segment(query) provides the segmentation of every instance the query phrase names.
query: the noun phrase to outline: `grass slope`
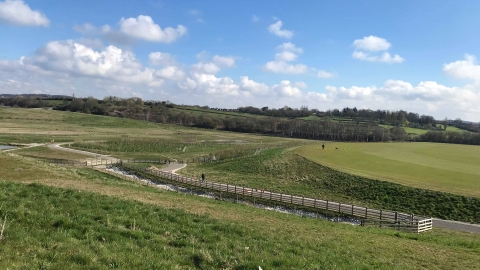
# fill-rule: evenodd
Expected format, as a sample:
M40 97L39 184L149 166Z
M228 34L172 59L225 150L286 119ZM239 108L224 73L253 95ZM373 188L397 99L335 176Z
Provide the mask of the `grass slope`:
M312 162L296 154L292 151L282 152L282 150L268 150L256 156L222 162L188 166L180 173L198 177L202 172L206 174L208 180L245 186L304 196L326 199L346 203L352 203L365 206L417 214L427 216L471 222L480 222L480 199L410 187L383 181L373 180L337 171Z
M480 243L478 237L469 238L466 234L451 234L440 232L421 235L405 234L387 230L355 227L267 212L229 203L220 203L221 207L235 212L239 208L247 211L250 217L261 215L262 219L246 224L216 219L204 214L196 214L177 209L172 209L86 192L53 188L35 184L28 185L0 182L0 199L3 203L0 212L0 216L8 215L7 224L0 248L0 268L16 269L25 268L55 269L255 269L260 265L264 269L340 269L363 268L415 269L436 265L440 269L465 268L480 263Z
M0 242L0 269L23 269L27 268L54 269L256 269L260 266L264 269L414 269L435 267L439 269L467 268L480 264L480 235L453 232L439 229L420 235L400 233L392 230L360 227L305 218L257 209L248 206L159 190L130 181L123 180L85 168L66 168L53 166L13 154L0 153L0 219L7 215L4 237Z
M329 143L323 151L320 145L302 147L296 150L297 153L317 163L345 172L376 179L389 181L410 186L448 192L461 195L480 197L480 172L478 164L480 164L480 146L449 144L421 143Z

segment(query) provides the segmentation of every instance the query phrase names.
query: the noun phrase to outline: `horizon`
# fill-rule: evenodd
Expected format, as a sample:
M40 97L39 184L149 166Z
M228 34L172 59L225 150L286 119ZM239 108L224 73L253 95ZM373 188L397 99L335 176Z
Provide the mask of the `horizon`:
M221 1L184 1L180 3L165 1L85 1L74 3L59 0L43 1L0 0L0 34L7 38L0 45L0 94L36 94L90 96L100 99L106 96L131 97L136 96L146 100L168 100L176 104L199 105L221 108L235 108L248 106L278 108L286 106L297 108L304 106L322 111L345 108L398 111L402 110L432 116L436 119L460 119L472 122L480 122L480 66L475 62L479 53L478 18L480 3L468 2L460 4L452 1L399 1L395 2L371 1L352 3L348 1L301 3L291 1L226 3Z

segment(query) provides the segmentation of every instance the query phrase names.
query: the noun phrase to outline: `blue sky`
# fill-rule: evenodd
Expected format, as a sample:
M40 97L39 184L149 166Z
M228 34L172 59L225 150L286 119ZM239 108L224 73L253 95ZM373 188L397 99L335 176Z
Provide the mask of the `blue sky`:
M102 97L112 95L125 97L139 96L145 99L168 100L177 103L234 108L240 106L298 107L302 105L322 110L347 107L397 110L402 109L435 116L480 121L480 67L476 59L480 54L480 1L402 1L126 1L0 0L0 93L44 93Z

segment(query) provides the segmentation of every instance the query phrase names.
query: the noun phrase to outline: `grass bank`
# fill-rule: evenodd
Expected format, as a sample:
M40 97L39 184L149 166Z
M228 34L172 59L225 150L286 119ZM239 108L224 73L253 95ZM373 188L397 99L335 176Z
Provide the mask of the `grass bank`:
M296 154L292 151L285 151L281 149L265 151L256 156L243 158L229 161L203 164L199 165L191 164L179 173L190 176L197 177L203 172L207 175L207 180L263 189L279 192L356 204L364 206L418 214L426 216L470 222L480 222L480 199L464 196L401 185L385 181L374 180L337 171L310 161Z

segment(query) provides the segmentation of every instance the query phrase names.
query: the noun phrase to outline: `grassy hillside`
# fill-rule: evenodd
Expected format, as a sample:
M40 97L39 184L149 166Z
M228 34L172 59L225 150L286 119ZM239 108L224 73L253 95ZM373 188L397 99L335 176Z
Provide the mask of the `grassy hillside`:
M336 171L307 160L291 151L283 152L282 149L265 151L257 156L222 162L197 165L191 164L180 172L196 178L202 173L206 174L208 180L292 194L349 203L382 209L387 209L440 218L471 222L480 222L480 199L400 185L384 181L379 181Z
M470 196L480 197L480 171L478 165L480 161L480 146L446 144L422 143L328 143L323 151L320 145L299 148L296 152L310 160L341 171L371 178L389 181L405 185L441 191Z
M0 217L8 216L3 237L0 243L0 269L21 269L28 268L53 269L256 269L260 266L264 269L350 269L354 268L407 269L430 268L434 266L439 269L468 268L480 264L480 236L437 229L426 234L417 235L401 233L391 230L361 227L305 218L257 209L247 206L158 190L86 169L56 167L12 155L0 154L0 202Z

